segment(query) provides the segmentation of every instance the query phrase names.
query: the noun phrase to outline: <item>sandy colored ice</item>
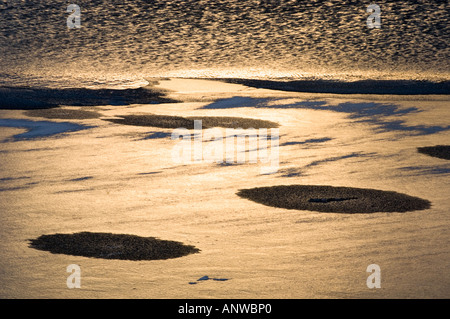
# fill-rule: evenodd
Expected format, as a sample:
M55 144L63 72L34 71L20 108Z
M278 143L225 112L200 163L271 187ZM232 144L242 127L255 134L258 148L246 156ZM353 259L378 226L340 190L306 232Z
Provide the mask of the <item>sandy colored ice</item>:
M280 168L277 174L260 175L259 164L226 165L206 164L179 165L172 162L171 151L176 142L169 138L145 138L155 132L172 132L166 129L121 125L98 119L73 120L72 122L94 127L86 130L36 139L0 143L0 298L446 298L450 297L449 204L449 161L417 153L417 147L447 144L450 132L445 130L431 134L417 134L411 130L380 130L380 123L402 119L405 126L447 126L449 99L441 97L347 96L291 93L253 89L238 85L178 80L160 82L160 87L173 90L168 96L187 99L187 103L92 107L105 117L147 113L186 116L229 116L248 117L278 122L280 126ZM269 207L238 197L238 189L287 184L347 186L394 191L430 200L433 206L429 210L401 213L344 214L297 211ZM44 234L81 232L82 231L122 233L178 241L197 247L202 252L179 258L153 261L120 261L52 254L27 247L28 240ZM373 121L365 121L331 109L248 107L242 108L200 109L211 102L201 100L205 95L210 99L236 96L257 98L278 97L277 104L286 105L301 101L323 101L330 105L377 102L396 105L400 109L415 107L422 112L388 116ZM81 289L68 289L66 266L77 263L81 268ZM381 289L368 289L366 267L375 263L381 267ZM0 118L28 118L20 111L0 111ZM24 130L1 127L0 136L3 140ZM194 285L188 284L204 276L229 279L225 281L205 281ZM323 140L323 142L301 144L307 140Z

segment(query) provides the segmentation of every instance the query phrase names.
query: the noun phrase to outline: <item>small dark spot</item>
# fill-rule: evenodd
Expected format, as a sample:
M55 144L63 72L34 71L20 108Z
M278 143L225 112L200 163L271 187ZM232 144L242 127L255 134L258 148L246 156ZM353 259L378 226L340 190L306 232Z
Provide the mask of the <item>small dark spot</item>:
M92 179L93 179L93 176L86 176L84 177L76 178L68 180L69 181L74 181L72 182L81 181Z
M165 132L153 132L143 138L143 140L152 139L157 139L166 138L171 136L171 133Z
M210 280L217 281L226 281L230 279L224 278L212 278L206 275L201 277L195 282L189 282L189 284L194 285L192 284L197 284L198 282Z
M139 173L136 175L149 175L161 173L161 171L156 171L154 172L149 172Z
M202 281L211 279L207 276L204 276L200 278L196 281Z
M351 198L313 198L309 199L309 202L320 203L326 203L336 201L343 201L347 200L358 199L357 197L353 197Z

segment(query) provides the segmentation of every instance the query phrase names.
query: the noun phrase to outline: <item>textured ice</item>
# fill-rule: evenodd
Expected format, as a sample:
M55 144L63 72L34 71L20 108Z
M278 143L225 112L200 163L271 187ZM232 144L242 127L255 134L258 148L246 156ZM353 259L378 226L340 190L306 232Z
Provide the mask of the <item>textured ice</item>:
M0 119L0 126L7 127L26 128L27 132L14 135L14 140L23 140L50 136L67 132L72 132L87 129L91 127L83 125L67 122L36 121L32 121L23 119Z

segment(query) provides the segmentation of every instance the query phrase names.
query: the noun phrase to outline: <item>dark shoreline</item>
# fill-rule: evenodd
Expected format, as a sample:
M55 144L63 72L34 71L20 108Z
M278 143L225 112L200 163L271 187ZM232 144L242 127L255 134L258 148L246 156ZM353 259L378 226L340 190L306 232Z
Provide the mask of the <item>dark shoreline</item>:
M62 89L52 88L12 87L0 87L0 109L15 110L49 109L64 105L69 106L94 106L111 105L124 106L134 104L148 104L173 103L180 102L166 97L164 91L153 88L150 84L148 86L132 89L98 89L76 88L66 88Z
M266 80L252 79L230 78L216 79L228 83L240 84L256 88L269 89L293 92L314 93L349 94L370 94L393 95L450 95L450 81L434 82L429 81L407 80L363 80L350 82L333 80Z
M450 160L450 145L435 145L437 146L424 147L420 147L418 148L418 152L424 154L434 157L442 159Z

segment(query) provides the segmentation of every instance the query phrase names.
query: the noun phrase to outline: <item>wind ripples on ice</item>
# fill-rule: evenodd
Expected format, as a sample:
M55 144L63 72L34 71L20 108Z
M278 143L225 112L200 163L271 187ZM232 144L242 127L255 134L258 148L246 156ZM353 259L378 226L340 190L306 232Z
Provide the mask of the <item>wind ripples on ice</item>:
M121 75L130 79L134 77L174 75L193 76L226 76L251 77L260 76L323 77L327 74L339 73L367 77L386 74L405 78L430 77L447 78L449 69L448 24L449 9L446 1L396 1L378 0L382 15L381 29L368 29L367 22L367 1L317 0L304 1L288 0L193 0L177 1L173 0L135 1L110 0L78 1L81 11L81 29L67 29L67 4L59 1L16 1L10 0L0 6L0 69L12 79L16 75L23 80L23 74L43 76L45 80L59 75L63 77L109 77Z

